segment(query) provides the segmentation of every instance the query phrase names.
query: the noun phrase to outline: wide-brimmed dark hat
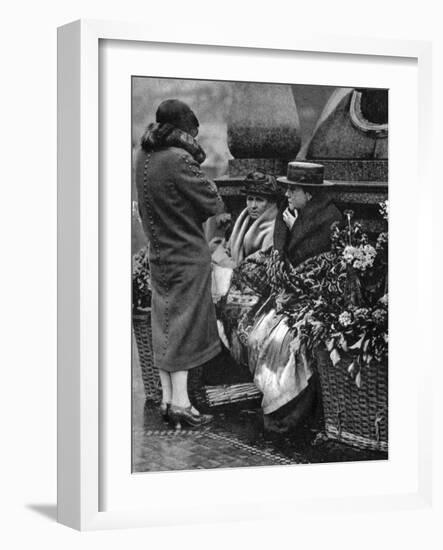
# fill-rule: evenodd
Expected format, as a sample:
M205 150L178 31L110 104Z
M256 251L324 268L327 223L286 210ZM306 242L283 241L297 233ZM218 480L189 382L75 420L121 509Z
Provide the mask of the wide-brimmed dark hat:
M242 194L249 195L256 195L270 198L272 197L276 198L280 193L275 176L258 171L248 173L244 180L244 184L240 191Z
M287 177L281 177L277 178L277 181L288 186L296 186L314 188L319 188L319 189L335 185L333 182L324 180L324 166L320 164L300 161L288 162L287 173Z

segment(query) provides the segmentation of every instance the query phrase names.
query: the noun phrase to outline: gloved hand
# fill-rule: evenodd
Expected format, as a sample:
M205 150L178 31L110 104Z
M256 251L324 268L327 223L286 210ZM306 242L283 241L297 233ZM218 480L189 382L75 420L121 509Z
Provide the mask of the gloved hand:
M216 225L218 229L225 229L229 227L231 223L231 214L227 213L221 213L216 216Z
M288 228L290 230L291 230L298 216L297 209L292 212L287 207L283 212L283 220Z

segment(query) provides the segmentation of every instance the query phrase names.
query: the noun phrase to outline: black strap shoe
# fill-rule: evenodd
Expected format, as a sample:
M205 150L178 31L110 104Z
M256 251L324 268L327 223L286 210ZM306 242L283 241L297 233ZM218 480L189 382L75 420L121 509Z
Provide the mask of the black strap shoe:
M182 426L196 427L200 427L208 424L213 421L213 415L203 414L196 411L192 406L186 407L179 407L171 404L169 411L169 418L173 424L176 430L182 429Z

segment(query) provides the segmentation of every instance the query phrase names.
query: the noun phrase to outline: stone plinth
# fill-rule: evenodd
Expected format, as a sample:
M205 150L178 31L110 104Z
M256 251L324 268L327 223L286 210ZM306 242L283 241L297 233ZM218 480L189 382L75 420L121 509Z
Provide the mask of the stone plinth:
M388 182L388 160L355 160L351 159L341 160L334 160L326 159L316 159L316 162L324 165L324 176L325 180L355 182Z
M284 159L267 159L255 158L251 159L231 159L228 164L229 170L229 175L232 177L241 177L253 171L260 171L278 176L279 175L286 175L288 160Z

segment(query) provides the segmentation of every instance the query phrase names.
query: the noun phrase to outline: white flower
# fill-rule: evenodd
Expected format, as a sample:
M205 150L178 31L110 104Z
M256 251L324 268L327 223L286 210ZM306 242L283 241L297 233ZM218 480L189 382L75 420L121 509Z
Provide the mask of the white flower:
M343 258L344 262L348 264L352 264L354 268L358 270L365 271L368 267L372 267L375 257L377 253L375 249L372 245L366 244L358 247L350 246L351 245L346 246L343 252Z
M356 247L348 245L349 246L346 246L343 252L343 258L346 263L352 263L357 256L358 251Z
M377 309L373 311L372 316L375 322L382 322L385 320L386 316L386 311L381 309Z
M349 326L352 322L352 317L350 313L346 311L339 315L339 320L340 324L344 327Z
M382 305L387 306L388 304L388 295L387 293L379 299L379 301Z
M364 255L371 258L375 257L376 253L375 249L372 245L368 244L365 244L363 247Z
M368 316L369 312L369 309L367 308L357 308L354 313L354 317L359 319L363 319Z
M380 208L379 209L380 213L386 221L387 219L388 221L389 211L389 202L390 201L386 200L379 203Z
M362 250L363 255L362 264L362 270L364 270L368 267L372 267L376 255L376 251L374 247L368 244L365 244Z

